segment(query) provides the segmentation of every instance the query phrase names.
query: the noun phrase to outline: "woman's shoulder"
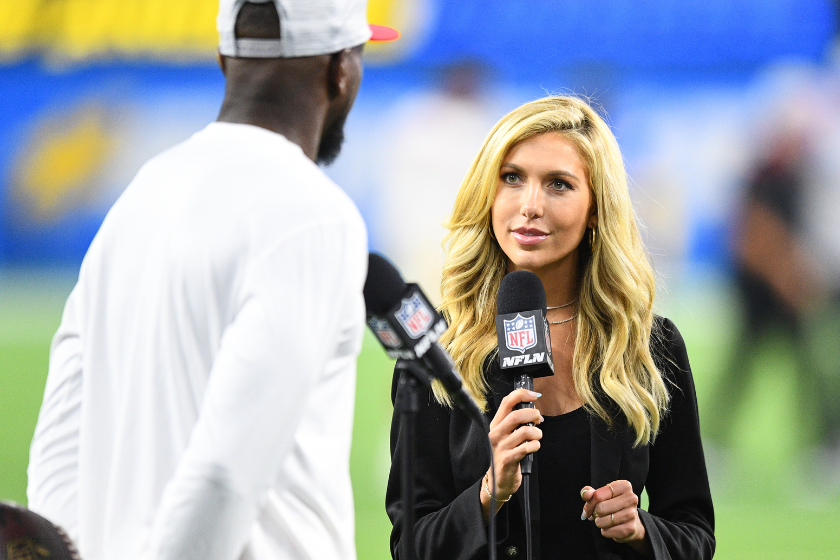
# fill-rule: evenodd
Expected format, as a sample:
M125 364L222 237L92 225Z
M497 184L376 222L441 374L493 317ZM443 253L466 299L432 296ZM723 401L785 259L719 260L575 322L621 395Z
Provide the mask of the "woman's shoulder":
M448 422L453 408L438 402L431 385L416 379L410 379L410 374L403 371L398 361L393 372L391 391L391 401L396 410L398 406L398 400L407 397L409 383L413 385L414 395L413 399L419 404L421 413L432 421Z
M691 372L685 342L681 333L672 320L655 314L651 334L651 353L658 368L670 381L675 383L679 386L683 385L686 377L691 377Z
M673 321L666 317L654 313L653 321L652 334L659 335L659 342L672 344L677 343L683 343L683 339L679 330Z
M659 352L663 352L671 354L685 350L685 343L682 334L672 320L666 317L658 315L654 315L653 323L651 331L651 346L654 351Z

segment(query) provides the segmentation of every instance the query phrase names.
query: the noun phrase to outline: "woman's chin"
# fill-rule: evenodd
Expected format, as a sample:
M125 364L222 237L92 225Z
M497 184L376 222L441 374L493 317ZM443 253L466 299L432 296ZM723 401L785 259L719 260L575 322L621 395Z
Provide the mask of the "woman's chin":
M536 273L552 264L545 259L535 258L518 258L516 259L508 259L508 270L509 272L517 270L524 270Z
M508 262L507 271L524 270L532 272L538 275L542 273L557 272L561 273L564 269L569 268L574 270L577 266L577 260L573 254L569 254L561 258L556 258L534 251L524 251L516 253L513 258L508 257Z

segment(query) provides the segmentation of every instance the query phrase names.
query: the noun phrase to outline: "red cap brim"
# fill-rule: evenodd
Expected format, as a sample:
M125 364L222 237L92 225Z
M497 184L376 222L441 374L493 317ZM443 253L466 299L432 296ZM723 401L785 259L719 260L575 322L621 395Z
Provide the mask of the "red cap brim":
M395 29L389 27L377 25L369 24L372 35L369 41L374 42L388 42L395 41L400 38L400 32Z

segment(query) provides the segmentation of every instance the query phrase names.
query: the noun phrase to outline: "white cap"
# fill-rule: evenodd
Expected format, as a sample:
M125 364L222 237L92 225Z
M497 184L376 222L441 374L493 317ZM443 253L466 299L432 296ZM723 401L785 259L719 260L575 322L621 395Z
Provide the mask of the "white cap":
M311 56L333 53L362 44L373 38L376 33L367 23L367 0L221 0L217 22L220 37L219 52L224 56L251 58L285 58ZM277 9L280 25L280 39L235 38L235 27L237 16L243 5L248 2L255 3L273 3Z

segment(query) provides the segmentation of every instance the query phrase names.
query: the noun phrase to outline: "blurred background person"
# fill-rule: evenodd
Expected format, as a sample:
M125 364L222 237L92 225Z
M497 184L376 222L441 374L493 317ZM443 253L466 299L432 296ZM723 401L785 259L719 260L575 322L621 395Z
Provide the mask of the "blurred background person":
M767 152L749 173L737 221L733 226L734 277L743 317L732 353L733 357L711 400L715 411L708 422L711 437L724 444L728 443L745 394L755 374L754 362L766 345L774 342L773 335L789 342L795 356L795 377L800 409L815 407L819 425L817 439L825 444L829 437L829 402L834 397L825 391L810 351L806 328L807 317L824 298L824 288L817 264L819 257L808 247L804 225L804 205L807 199L808 177L808 139L804 130L788 126L769 139Z
M446 230L443 226L454 201L457 189L466 171L465 163L471 159L497 117L497 104L488 99L487 91L488 69L479 59L456 61L435 71L437 88L407 98L391 111L392 121L383 141L384 166L381 181L389 186L381 192L381 226L387 233L382 239L382 251L392 258L405 277L417 282L435 303L440 302L440 273L443 262L443 250L440 243Z
M794 82L793 86L764 112L765 124L754 127L758 138L754 162L745 175L745 183L732 226L731 245L734 283L740 319L730 360L710 399L715 411L707 421L709 437L726 449L731 447L749 390L761 369L759 362L774 347L788 348L792 359L779 365L779 371L789 375L791 398L804 420L799 438L811 457L836 456L840 449L840 416L837 395L837 358L825 360L825 348L835 346L840 339L840 331L831 331L833 310L837 308L838 294L830 279L838 264L836 255L815 232L825 226L813 227L826 219L825 212L838 209L831 199L838 191L836 175L829 179L833 166L819 160L830 144L825 135L832 128L819 120L833 118L821 105L827 99L814 87ZM826 465L814 465L810 472L823 478L831 469ZM814 202L821 199L825 206L817 212ZM833 488L836 474L825 479Z

